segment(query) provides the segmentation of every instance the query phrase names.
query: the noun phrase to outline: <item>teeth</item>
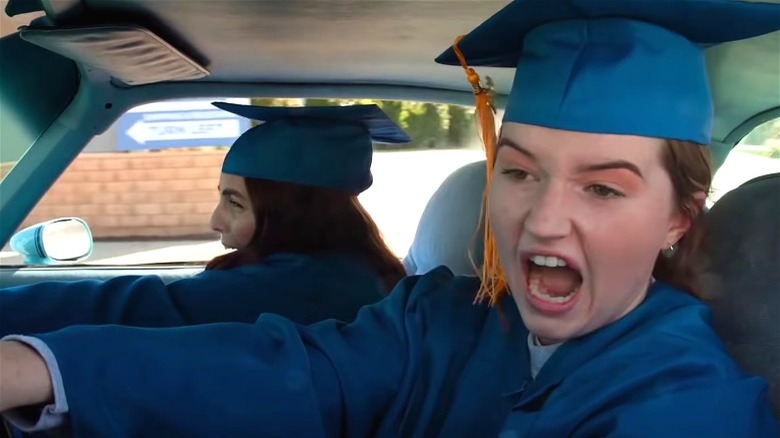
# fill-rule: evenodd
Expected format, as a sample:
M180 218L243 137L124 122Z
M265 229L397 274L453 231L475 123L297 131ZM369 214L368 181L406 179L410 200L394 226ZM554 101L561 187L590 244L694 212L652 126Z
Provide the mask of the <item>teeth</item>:
M571 300L575 295L579 288L576 288L569 293L565 296L555 297L543 293L540 289L539 279L532 277L529 282L529 290L531 294L545 301L553 303L560 304L565 303Z
M539 266L546 266L546 257L538 255L531 258L531 262Z
M530 258L531 262L538 266L549 267L565 267L567 266L566 262L562 259L554 256L548 256L536 255Z

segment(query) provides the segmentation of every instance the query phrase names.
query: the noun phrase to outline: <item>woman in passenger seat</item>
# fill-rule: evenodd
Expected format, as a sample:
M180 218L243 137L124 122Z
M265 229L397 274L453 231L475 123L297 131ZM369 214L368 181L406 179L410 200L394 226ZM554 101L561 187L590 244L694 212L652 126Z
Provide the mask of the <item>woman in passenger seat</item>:
M152 330L122 327L77 327L32 337L13 337L0 342L0 410L48 403L38 420L52 426L65 424L74 435L135 436L151 429L159 436L266 436L491 437L714 436L778 437L763 379L746 375L730 357L711 325L709 312L688 272L702 235L701 211L711 180L709 152L713 107L702 46L756 36L778 30L780 5L728 0L580 0L515 0L438 58L441 63L458 64L459 55L472 64L517 68L500 135L495 144L488 115L483 120L490 169L485 270L481 279L454 276L445 267L405 279L383 302L362 309L353 323L345 325L329 321L302 328L277 315L265 314L253 325L227 324ZM474 70L467 69L484 110L488 95ZM9 411L6 418L19 419L18 411Z
M329 318L350 321L361 306L379 301L406 274L400 261L386 246L375 223L357 200L357 195L371 185L372 140L399 143L410 140L376 105L297 108L243 106L219 102L217 107L253 119L266 121L243 134L230 149L224 161L219 186L220 198L211 219L212 228L221 234L222 244L236 250L211 260L203 273L165 285L158 276L124 276L105 281L47 282L0 290L0 335L44 332L79 324L118 324L149 327L161 327L220 322L254 322L262 312L274 312L304 325Z

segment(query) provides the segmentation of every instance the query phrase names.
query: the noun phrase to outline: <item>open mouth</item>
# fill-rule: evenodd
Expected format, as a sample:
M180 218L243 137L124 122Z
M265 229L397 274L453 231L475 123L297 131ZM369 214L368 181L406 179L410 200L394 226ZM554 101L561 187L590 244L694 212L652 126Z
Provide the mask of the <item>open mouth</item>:
M526 260L527 284L528 291L534 298L553 305L563 305L571 302L579 290L583 280L579 271L560 257L545 255L529 255Z

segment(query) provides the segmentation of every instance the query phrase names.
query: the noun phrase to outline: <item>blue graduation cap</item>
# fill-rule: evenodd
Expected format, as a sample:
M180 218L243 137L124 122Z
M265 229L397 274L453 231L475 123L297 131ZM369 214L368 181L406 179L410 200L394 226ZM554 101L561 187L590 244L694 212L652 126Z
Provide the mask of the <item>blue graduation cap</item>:
M635 135L693 141L709 145L714 114L703 49L710 46L766 34L780 29L780 4L754 3L731 0L515 0L464 37L458 45L470 66L516 67L512 90L508 98L503 120L575 131ZM460 64L452 47L437 57L436 62L451 65Z
M242 134L231 147L223 163L222 172L241 176L345 190L357 194L371 186L373 179L370 169L372 160L373 142L394 144L411 142L411 138L376 105L293 107L275 107L232 104L223 102L213 102L214 106L243 117L263 122Z

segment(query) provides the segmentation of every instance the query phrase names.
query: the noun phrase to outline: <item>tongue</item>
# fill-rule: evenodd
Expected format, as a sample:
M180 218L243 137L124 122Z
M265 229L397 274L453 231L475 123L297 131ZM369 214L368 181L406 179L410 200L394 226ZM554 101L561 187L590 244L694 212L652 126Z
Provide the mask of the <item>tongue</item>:
M567 267L542 267L531 265L531 276L540 279L540 286L545 294L552 296L565 296L572 292L581 282L581 277L576 271Z

